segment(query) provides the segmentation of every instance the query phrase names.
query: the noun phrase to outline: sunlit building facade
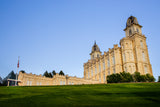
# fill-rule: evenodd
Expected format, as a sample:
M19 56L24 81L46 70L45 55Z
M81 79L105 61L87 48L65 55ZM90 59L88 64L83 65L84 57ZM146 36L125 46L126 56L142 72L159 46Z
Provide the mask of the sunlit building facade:
M142 29L141 31L142 26L140 25L139 24L136 17L132 16L130 16L127 21L126 26L125 30L124 28L125 34L126 36L120 40L119 47L118 44L114 45L112 49L110 47L109 50L102 55L102 53L95 41L90 54L90 60L89 58L88 62L84 63L84 78L87 80L98 80L100 84L101 83L105 83L106 81L106 76L115 73L119 73L124 71L132 74L136 71L141 73L142 74L146 74L148 73L152 75L152 66L151 66L148 52L148 48L146 43L146 39L145 35L142 34Z

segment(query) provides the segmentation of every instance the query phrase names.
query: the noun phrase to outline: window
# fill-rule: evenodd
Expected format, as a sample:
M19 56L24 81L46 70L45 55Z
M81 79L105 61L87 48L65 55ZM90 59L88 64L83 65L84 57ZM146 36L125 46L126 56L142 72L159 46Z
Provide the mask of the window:
M125 54L124 52L123 57L124 63L126 61Z
M32 81L31 80L29 85L31 86L32 85Z
M63 85L65 85L65 81L63 81Z
M97 57L99 57L99 54L97 54Z
M103 70L105 70L105 61L103 61Z
M115 65L115 57L113 55L112 59L113 61L113 65Z
M41 86L41 81L40 84Z
M108 70L108 75L110 75L110 70Z
M97 74L97 69L95 65L95 74Z
M90 78L90 74L88 69L88 78Z
M116 72L114 67L113 70L114 75Z
M105 76L105 72L103 75L104 83L106 78Z
M137 33L139 33L139 29L137 27L136 31L137 29Z
M101 72L101 68L100 63L99 61L99 72Z
M69 82L69 85L71 85L71 82Z
M60 80L60 85L62 85L62 80Z
M101 82L101 75L99 75L99 82Z
M74 82L72 82L72 85L74 85Z
M94 59L94 55L92 55L93 60Z
M132 33L131 29L130 28L129 31L129 37Z
M143 61L145 61L145 57L144 50L142 53Z
M127 72L127 67L125 67L125 72Z
M29 81L27 81L27 85L29 85Z
M110 67L110 62L108 57L107 61L108 63L108 67Z
M39 85L39 82L37 82L37 85Z
M140 44L143 49L143 41L141 39Z
M147 66L144 67L145 73L145 74L149 73L147 71Z
M93 69L91 67L91 74L93 77Z

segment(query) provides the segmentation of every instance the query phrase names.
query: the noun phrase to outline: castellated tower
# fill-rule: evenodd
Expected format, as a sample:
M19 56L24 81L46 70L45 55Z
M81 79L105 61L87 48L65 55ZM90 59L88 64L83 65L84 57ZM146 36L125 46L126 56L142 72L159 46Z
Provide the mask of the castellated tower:
M140 25L139 24L136 17L130 16L127 21L126 26L126 28L124 29L126 37L122 38L120 41L120 46L119 48L117 44L115 45L114 45L112 49L108 48L110 49L102 55L100 49L96 43L95 42L90 53L91 59L88 60L88 62L84 63L84 79L89 80L98 80L100 84L101 83L105 83L106 81L106 76L115 73L119 73L124 71L132 74L136 71L140 72L142 74L146 74L148 73L152 75L152 69L149 58L147 45L146 44L146 39L145 35L142 35L142 31L141 30L142 26Z
M146 43L146 39L145 35L143 35L141 30L142 26L138 24L137 18L132 16L130 16L127 21L126 26L126 28L124 30L126 35L120 42L123 60L123 70L127 72L127 71L131 73L135 72L136 71L141 72L139 73L144 74L148 73L152 75L152 70L149 58L147 45Z

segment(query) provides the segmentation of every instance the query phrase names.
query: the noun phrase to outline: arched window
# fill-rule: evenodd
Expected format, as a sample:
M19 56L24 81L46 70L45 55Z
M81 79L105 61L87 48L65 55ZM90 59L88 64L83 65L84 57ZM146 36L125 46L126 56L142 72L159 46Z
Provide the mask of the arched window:
M127 67L125 67L125 72L127 72Z
M97 54L97 57L99 57L99 54Z
M113 62L113 65L115 65L115 59L114 54L112 58Z
M110 70L108 70L108 75L110 75Z
M143 49L143 41L141 39L140 44Z
M125 54L124 52L123 57L124 63L126 61Z
M139 33L139 29L137 27L136 31L137 29L137 33Z
M97 69L95 64L95 74L97 74Z
M113 70L114 75L116 72L114 67Z
M101 75L99 75L99 82L101 82Z
M108 67L110 67L110 62L108 57L107 61L108 63Z
M94 59L94 55L92 55L93 60Z
M105 71L103 75L104 83L106 79L105 73Z
M129 37L132 33L131 29L130 28L129 31Z
M90 74L88 69L88 78L90 78Z
M147 74L148 73L147 68L147 66L144 66L145 74Z
M100 63L99 61L99 72L101 72L101 68Z
M105 70L105 61L103 61L103 70Z
M93 77L93 70L91 66L91 74Z
M142 51L142 56L144 62L145 60L145 55L144 51Z

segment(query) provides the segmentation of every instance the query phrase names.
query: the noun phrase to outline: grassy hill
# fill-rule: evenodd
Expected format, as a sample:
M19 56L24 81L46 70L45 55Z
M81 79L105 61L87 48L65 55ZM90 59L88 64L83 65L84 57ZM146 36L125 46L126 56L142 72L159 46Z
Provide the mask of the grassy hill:
M113 106L117 107L121 106L126 107L126 106L135 107L139 106L140 107L144 106L150 107L148 106L156 107L160 107L160 83L126 83L122 84L108 84L90 85L86 85L64 86L48 86L16 87L0 87L0 107L41 107L68 106L76 106L74 107L81 106L101 106L99 107L106 106L110 107Z

